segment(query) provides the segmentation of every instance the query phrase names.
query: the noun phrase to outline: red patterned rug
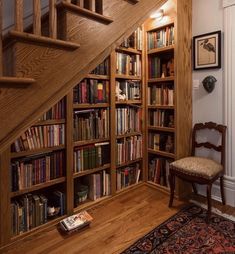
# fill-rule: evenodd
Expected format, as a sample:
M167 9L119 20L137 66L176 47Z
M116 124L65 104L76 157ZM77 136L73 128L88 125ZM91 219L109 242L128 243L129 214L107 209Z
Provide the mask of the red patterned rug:
M235 254L235 222L232 221L218 215L212 214L211 219L209 224L206 223L206 210L195 205L188 206L163 223L139 240L121 254L145 254L149 253L153 254L162 253L166 254L171 253L184 254L182 253L191 254L213 254L211 253Z

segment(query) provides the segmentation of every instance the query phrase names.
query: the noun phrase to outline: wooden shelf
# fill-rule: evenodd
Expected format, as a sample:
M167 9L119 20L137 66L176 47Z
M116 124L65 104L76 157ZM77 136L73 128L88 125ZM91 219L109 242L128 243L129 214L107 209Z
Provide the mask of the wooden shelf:
M126 191L128 191L132 189L136 188L144 183L141 181L137 182L139 183L132 184L128 186L116 191L117 194L122 193Z
M32 186L32 187L21 190L15 192L11 192L10 196L11 198L15 197L31 192L42 189L43 188L49 187L57 184L65 182L65 177L59 177L61 178L54 179L47 182L42 183L35 185Z
M141 52L143 51L132 48L131 48L120 47L116 48L116 52L117 50L119 53L119 51L133 54L137 54L141 55L143 53Z
M75 50L79 48L80 46L80 44L71 42L69 41L65 41L57 39L53 39L48 37L31 34L30 33L20 32L12 30L12 31L9 32L9 36L14 39L25 42L31 42L39 44L44 45L47 47L52 46L50 47L62 48L68 50Z
M170 77L160 78L152 78L148 80L149 85L151 85L151 83L166 82L174 81L175 79L175 77L173 76L168 76Z
M74 143L74 147L77 147L87 145L98 143L106 142L110 142L110 139L109 138L105 138L103 139L96 139L92 140L76 141Z
M156 150L148 148L148 152L152 154L160 155L161 156L175 159L175 154L166 152L164 151Z
M51 226L55 225L61 220L67 217L67 215L62 215L64 216L57 217L53 219L49 220L48 221L48 222L43 224L28 231L23 233L16 236L11 237L11 241L13 242L25 237L32 234L32 233L39 232Z
M176 131L174 130L176 129L167 127L153 126L148 126L148 129L151 130L159 131L170 132L174 133Z
M73 108L76 109L83 109L98 108L105 108L110 107L110 104L108 103L98 103L94 104L73 104Z
M119 139L120 139L133 136L138 136L142 135L142 132L131 132L133 133L129 133L121 135L117 135L116 138Z
M100 14L89 10L84 8L82 8L74 4L69 3L65 1L63 1L60 3L60 7L61 6L67 10L79 15L83 16L90 19L106 24L109 24L113 22L113 18L112 20L111 18Z
M86 78L91 79L105 80L109 80L110 78L110 76L106 75L102 75L92 74L88 74L86 77Z
M168 46L159 48L155 48L155 49L148 50L148 55L160 53L163 53L174 50L174 45L172 45Z
M99 171L105 170L110 168L110 164L105 164L107 165L99 166L101 167L86 170L82 171L84 172L74 173L73 177L74 179L80 177L91 174L95 173Z
M142 156L141 158L140 158L130 161L117 165L116 166L117 169L123 167L133 164L139 162L143 160Z
M138 106L138 104L142 104L142 101L140 100L125 100L121 101L116 101L116 105L127 105L134 106Z
M60 146L51 147L38 149L28 150L29 151L15 152L11 153L11 158L14 159L12 158L17 158L27 156L39 154L43 154L48 153L59 150L65 149L65 146L64 145L60 145Z
M175 107L175 106L161 105L148 105L148 109L174 109Z
M156 27L156 24L154 24L154 27L146 30L146 32L150 32L157 31L170 26L174 25L174 22L170 21L170 22L162 24L161 25Z
M121 79L136 80L141 80L141 77L139 76L131 75L117 74L115 75L116 79Z
M65 124L66 120L65 122L65 119L55 120L57 119L53 119L51 120L42 120L37 122L32 125L35 126L50 125Z
M80 204L76 207L74 209L74 213L76 213L82 210L87 209L92 206L93 208L93 206L105 201L108 201L106 200L110 199L111 196L106 196L102 197L94 201L90 200L88 200Z

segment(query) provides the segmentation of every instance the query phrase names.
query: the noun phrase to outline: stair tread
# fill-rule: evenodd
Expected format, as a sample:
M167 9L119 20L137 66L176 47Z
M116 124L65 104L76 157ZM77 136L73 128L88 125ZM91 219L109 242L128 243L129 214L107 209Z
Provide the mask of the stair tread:
M78 6L64 1L63 0L60 4L60 6L61 6L68 10L81 15L85 16L85 17L93 19L100 22L108 24L113 22L113 19L109 18L111 17L105 16L100 14L84 8Z
M9 36L12 38L17 38L18 40L29 41L34 41L32 42L47 44L48 47L49 43L51 46L61 47L66 49L73 50L78 49L80 46L80 44L68 41L64 41L59 39L53 39L48 37L42 36L40 36L24 32L20 32L13 30L9 32Z
M0 84L31 84L35 82L35 79L31 78L21 77L13 77L7 76L4 76L0 77Z

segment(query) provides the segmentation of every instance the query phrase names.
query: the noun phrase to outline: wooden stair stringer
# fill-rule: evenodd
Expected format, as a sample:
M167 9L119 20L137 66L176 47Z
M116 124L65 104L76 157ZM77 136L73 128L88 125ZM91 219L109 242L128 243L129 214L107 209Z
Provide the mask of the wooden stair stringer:
M141 1L136 5L132 5L125 1L115 0L110 0L106 2L105 11L115 21L107 26L70 13L65 13L65 22L67 25L66 31L69 36L65 39L77 42L82 46L78 50L65 52L61 49L47 48L29 43L19 41L13 44L14 59L15 61L14 66L15 76L20 77L29 77L36 80L33 86L20 90L12 89L0 90L0 152L5 150L17 137L31 125L45 112L64 96L81 80L93 69L101 62L126 38L140 25L146 20L153 9L157 9L164 4L167 0L149 0Z

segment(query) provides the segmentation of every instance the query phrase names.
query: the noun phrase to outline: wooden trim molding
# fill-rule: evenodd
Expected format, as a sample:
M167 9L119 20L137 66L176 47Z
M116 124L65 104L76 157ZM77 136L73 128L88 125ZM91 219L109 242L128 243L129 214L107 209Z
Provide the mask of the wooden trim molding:
M223 8L224 8L231 7L229 6L235 5L235 0L223 0Z

